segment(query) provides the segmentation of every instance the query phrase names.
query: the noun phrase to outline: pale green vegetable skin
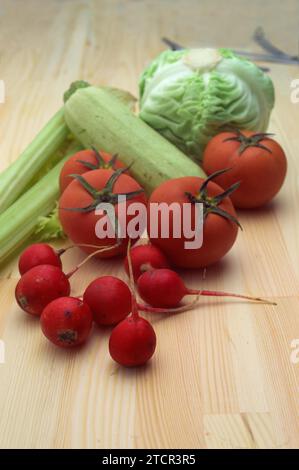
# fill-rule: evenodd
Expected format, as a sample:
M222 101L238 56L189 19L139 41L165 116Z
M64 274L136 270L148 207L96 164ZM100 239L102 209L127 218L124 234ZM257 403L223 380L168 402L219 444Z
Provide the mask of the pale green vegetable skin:
M0 213L6 209L27 189L30 184L32 179L41 171L44 165L50 162L54 154L62 147L68 145L68 139L69 131L64 120L63 109L62 107L44 127L30 144L19 157L6 169L0 174Z
M166 180L183 176L205 176L201 168L167 140L162 137L138 117L114 96L104 89L90 86L90 87L78 89L67 100L65 104L65 120L70 129L77 139L87 148L93 146L113 154L118 153L120 159L127 165L133 164L129 171L147 192L151 193L158 185Z
M36 226L38 217L48 214L53 208L56 200L59 194L59 174L66 159L65 157L61 162L56 165L52 170L24 194L4 212L0 216L0 265L12 253L20 246L21 246L28 237L34 233Z
M45 220L39 225L39 219L45 217L52 211L59 196L59 174L64 164L73 152L65 157L52 169L42 178L22 195L5 211L0 216L0 266L5 261L32 236L36 233L35 242L58 237L62 235L58 219L54 216L47 221ZM81 150L81 146L78 144L72 148L74 152ZM45 226L48 222L49 226Z
M144 70L140 80L140 117L188 155L197 160L201 161L203 150L208 141L226 125L242 129L247 129L262 132L266 131L271 111L274 105L274 89L271 79L254 64L248 60L237 56L231 51L227 49L200 49L196 50L164 51ZM204 60L199 59L204 56ZM219 60L215 59L218 55Z

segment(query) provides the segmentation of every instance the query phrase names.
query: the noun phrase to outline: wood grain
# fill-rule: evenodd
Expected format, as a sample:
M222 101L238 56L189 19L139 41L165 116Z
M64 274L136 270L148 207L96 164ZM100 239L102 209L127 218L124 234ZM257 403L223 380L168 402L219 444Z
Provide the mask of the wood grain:
M109 331L95 328L90 342L78 351L70 352L60 351L43 338L37 321L23 314L14 303L14 288L18 277L16 260L12 260L0 273L0 338L5 342L6 360L0 367L0 448L45 448L299 448L299 366L290 362L291 341L299 336L299 233L298 190L299 106L290 101L291 80L299 77L299 67L271 66L271 74L276 88L276 106L269 126L286 150L289 162L287 181L278 198L264 210L239 213L244 229L231 253L217 266L208 269L204 281L202 272L182 272L188 285L251 293L276 299L278 307L255 305L237 301L204 299L198 309L180 315L150 316L158 337L158 351L148 367L136 370L122 370L110 360L107 350ZM251 36L255 27L263 21L265 30L279 46L295 54L298 40L297 23L299 8L297 0L262 2L251 0L249 9L246 0L231 0L227 9L221 1L75 0L41 2L37 0L2 0L0 6L0 78L6 83L6 103L0 105L0 170L14 160L61 104L63 93L71 81L79 78L125 88L136 94L138 75L148 61L163 48L159 38L167 35L186 45L232 46L255 49ZM74 277L73 292L80 295L87 283L97 275L109 273L124 277L121 261L92 262ZM64 255L66 270L83 257L79 251Z

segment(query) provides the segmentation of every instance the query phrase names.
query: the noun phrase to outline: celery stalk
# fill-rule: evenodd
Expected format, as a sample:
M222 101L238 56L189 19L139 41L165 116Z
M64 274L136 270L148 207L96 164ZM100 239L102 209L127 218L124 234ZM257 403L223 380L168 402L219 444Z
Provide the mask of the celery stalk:
M35 232L39 217L47 215L52 211L59 196L59 174L64 163L70 155L68 155L61 160L58 164L33 186L27 191L13 204L0 215L0 265ZM82 148L79 144L73 150L72 154Z
M70 132L64 120L64 110L60 109L44 127L24 151L16 161L12 163L9 167L0 174L0 213L9 207L27 188L37 174L50 162L54 154L61 150L65 153L66 149L70 142L68 138Z

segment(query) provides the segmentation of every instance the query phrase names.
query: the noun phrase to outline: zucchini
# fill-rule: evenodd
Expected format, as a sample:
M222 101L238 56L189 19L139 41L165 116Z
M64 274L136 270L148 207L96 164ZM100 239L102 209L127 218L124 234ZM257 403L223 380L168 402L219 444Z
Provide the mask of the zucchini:
M72 84L70 89L65 95L65 119L68 126L76 138L86 147L94 146L98 149L114 154L119 154L119 158L128 166L132 164L130 172L148 193L152 192L156 187L166 180L186 176L192 176L205 177L203 170L193 161L139 118L108 89L92 87L87 84L84 89L81 82L80 87L76 90L76 84Z

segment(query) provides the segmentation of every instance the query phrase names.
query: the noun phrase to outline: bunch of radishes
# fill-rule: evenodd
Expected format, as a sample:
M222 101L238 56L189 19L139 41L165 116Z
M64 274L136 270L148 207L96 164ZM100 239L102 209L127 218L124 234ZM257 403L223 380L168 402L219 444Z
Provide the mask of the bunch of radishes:
M55 251L49 244L32 244L22 253L19 260L19 269L21 277L17 284L15 293L17 302L24 311L32 315L40 316L41 327L45 336L56 345L64 348L68 348L80 345L87 339L91 332L93 321L100 326L115 326L110 337L109 348L112 358L123 366L135 366L143 364L153 355L156 344L156 335L150 323L140 316L135 296L126 283L120 279L112 276L104 276L96 279L89 284L81 298L70 296L70 285L69 278L78 270L82 263L66 275L62 269L61 256L66 250ZM148 258L147 262L149 266L151 262ZM151 308L150 311L160 311ZM147 246L144 251L148 251ZM160 259L164 259L162 254ZM141 265L138 269L142 269Z
M169 267L168 260L158 248L150 244L136 246L130 249L130 244L124 266L131 284L131 288L121 279L111 276L100 277L91 282L86 288L82 298L69 296L71 289L69 279L92 255L89 256L69 273L65 274L62 269L61 257L65 249L57 251L47 244L32 244L22 253L19 260L19 269L21 277L16 287L16 299L20 307L27 313L40 317L42 331L47 338L57 346L68 348L82 344L90 335L93 322L100 326L114 326L110 337L109 348L111 357L121 365L129 367L145 364L153 355L156 345L156 335L150 323L140 315L139 310L160 313L185 310L186 307L180 308L179 303L185 295L209 295L238 297L253 300L262 301L262 299L222 292L193 290L187 288L178 274ZM139 304L136 299L135 282L136 282L140 296L148 305Z

